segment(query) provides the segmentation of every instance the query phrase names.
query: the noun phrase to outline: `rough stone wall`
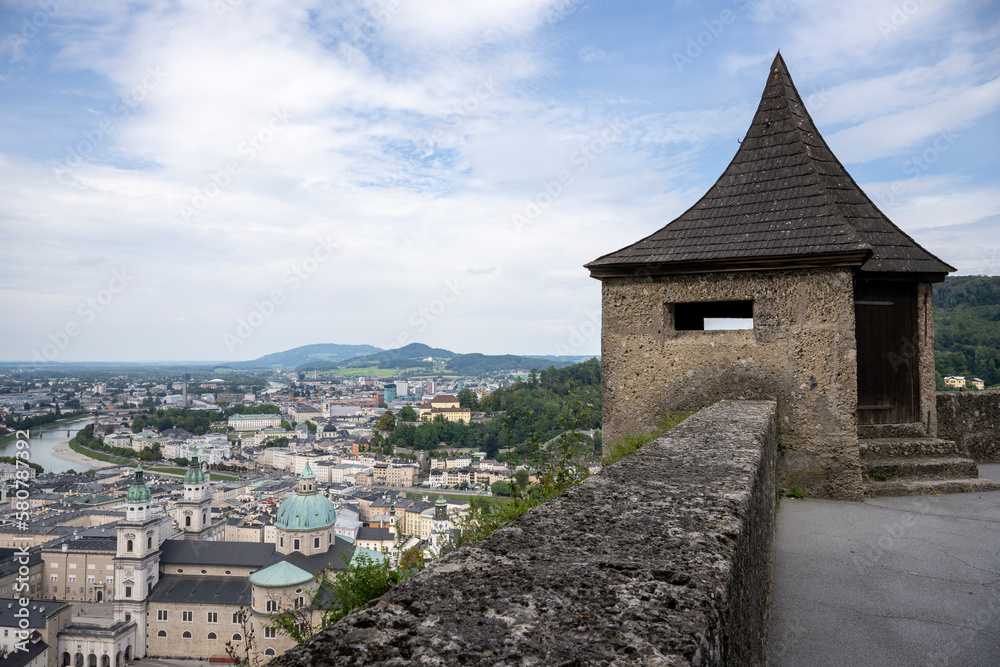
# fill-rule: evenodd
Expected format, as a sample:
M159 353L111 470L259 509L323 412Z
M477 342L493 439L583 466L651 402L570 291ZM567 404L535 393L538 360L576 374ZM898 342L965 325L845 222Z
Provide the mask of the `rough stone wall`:
M273 667L336 665L592 665L752 666L765 664L773 551L774 511L774 460L777 440L776 405L770 401L722 402L700 412L644 448L535 509L474 547L458 549L389 593L271 663Z
M917 296L918 310L918 331L917 352L919 356L920 408L921 421L926 435L935 438L937 434L937 412L935 370L935 366L933 350L934 344L934 332L932 283L919 283Z
M604 278L602 323L603 427L605 448L625 433L651 431L665 414L696 410L716 399L776 399L783 451L778 463L778 485L798 487L809 495L861 500L861 481L856 419L857 396L856 347L852 276L848 271L833 268L796 271L769 271L691 275L656 278ZM733 331L675 331L672 312L673 302L754 300L754 330Z
M939 437L955 441L968 451L969 456L979 463L1000 463L1000 390L988 390L984 391L953 391L936 393Z

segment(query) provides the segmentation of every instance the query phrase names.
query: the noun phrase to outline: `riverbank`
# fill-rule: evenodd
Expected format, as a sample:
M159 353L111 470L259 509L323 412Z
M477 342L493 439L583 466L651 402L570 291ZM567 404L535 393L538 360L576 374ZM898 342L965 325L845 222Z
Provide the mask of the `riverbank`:
M85 467L96 469L115 467L117 464L102 461L78 453L72 450L69 445L71 438L66 438L55 445L52 451L53 456L63 461Z
M39 432L45 430L56 430L60 427L80 420L86 417L85 413L47 423L43 425L32 427L29 431ZM16 439L17 435L17 431L13 429L10 434L0 437L0 446L1 446Z

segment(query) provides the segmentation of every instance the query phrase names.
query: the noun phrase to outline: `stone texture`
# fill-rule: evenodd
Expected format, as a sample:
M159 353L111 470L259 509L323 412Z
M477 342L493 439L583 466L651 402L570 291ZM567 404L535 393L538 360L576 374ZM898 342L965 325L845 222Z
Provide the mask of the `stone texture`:
M275 667L335 665L764 665L773 555L774 467L777 433L774 401L724 401L698 413L646 447L539 507L476 546L456 550L396 589L271 663Z
M940 437L955 440L969 456L979 463L1000 463L1000 391L994 390L985 391L941 392L936 393L938 429Z
M608 446L624 434L651 431L665 414L701 409L715 399L776 399L783 452L778 464L778 485L799 487L808 495L860 500L861 482L856 420L857 394L856 348L852 274L841 268L820 268L791 271L762 271L603 279L602 347L604 443ZM672 303L754 300L754 329L737 331L675 331L672 316Z

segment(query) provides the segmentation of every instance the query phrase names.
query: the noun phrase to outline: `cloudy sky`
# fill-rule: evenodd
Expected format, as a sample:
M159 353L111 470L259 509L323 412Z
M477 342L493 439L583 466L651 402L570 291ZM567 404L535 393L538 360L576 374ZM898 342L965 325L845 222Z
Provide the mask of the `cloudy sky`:
M313 342L366 343L388 348L415 341L467 353L597 354L600 288L581 265L659 229L698 199L726 167L751 119L778 48L824 137L858 182L901 228L965 274L1000 274L1000 6L989 0L778 0L705 2L529 0L188 0L162 1L4 0L0 9L0 254L0 360L240 360Z

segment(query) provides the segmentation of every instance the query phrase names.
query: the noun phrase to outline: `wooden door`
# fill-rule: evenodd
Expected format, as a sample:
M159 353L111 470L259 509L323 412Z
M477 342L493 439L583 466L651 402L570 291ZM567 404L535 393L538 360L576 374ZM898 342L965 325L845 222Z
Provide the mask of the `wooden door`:
M917 298L917 285L913 282L864 281L855 281L855 300L858 390L858 425L919 422L919 376Z

